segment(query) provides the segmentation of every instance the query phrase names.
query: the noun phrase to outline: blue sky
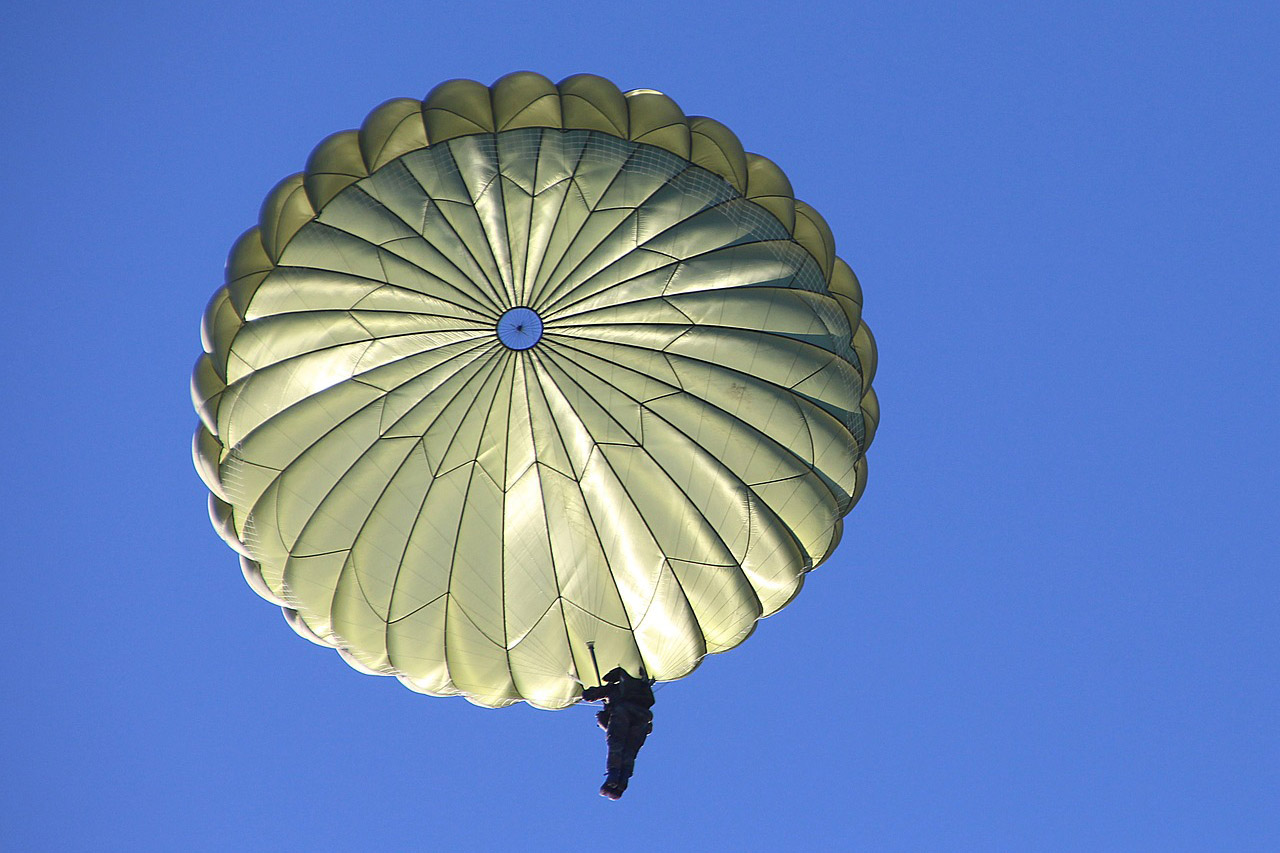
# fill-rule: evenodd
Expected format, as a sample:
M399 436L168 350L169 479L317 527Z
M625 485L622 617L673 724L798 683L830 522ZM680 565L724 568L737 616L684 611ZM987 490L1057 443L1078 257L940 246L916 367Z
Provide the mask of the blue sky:
M0 846L14 850L546 849L607 842L616 849L1096 850L1280 848L1277 642L1277 201L1276 12L1259 4L648 3L591 5L466 3L48 4L11 10L0 38L0 105L5 119L3 369L6 697L0 704ZM354 673L333 654L302 641L242 581L235 556L212 532L190 456L189 370L200 349L197 323L235 237L254 222L262 196L329 132L356 126L374 105L461 76L488 82L521 68L559 79L582 70L670 94L688 113L714 116L786 170L799 196L823 212L865 289L867 318L879 341L882 424L870 456L871 482L836 556L810 578L803 594L741 647L658 692L656 728L623 802L599 799L604 744L588 711L486 710Z

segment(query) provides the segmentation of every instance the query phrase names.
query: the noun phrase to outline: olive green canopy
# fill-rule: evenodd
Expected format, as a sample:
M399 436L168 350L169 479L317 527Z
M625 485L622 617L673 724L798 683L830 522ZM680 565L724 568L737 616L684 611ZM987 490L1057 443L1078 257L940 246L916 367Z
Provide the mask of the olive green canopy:
M422 100L396 99L373 110L361 128L324 139L301 172L282 181L264 202L259 223L237 242L202 324L205 350L194 371L195 464L210 489L211 515L257 593L281 606L298 633L337 650L358 670L395 676L412 689L497 707L521 700L549 709L571 705L594 679L589 642L604 669L619 665L669 681L689 674L706 654L732 649L800 590L804 574L829 556L866 481L864 454L877 422L874 343L861 317L861 290L819 214L794 198L785 175L710 118L685 116L672 100L650 89L623 93L603 78L580 74L556 84L534 73L516 73L487 86L463 79L444 83Z

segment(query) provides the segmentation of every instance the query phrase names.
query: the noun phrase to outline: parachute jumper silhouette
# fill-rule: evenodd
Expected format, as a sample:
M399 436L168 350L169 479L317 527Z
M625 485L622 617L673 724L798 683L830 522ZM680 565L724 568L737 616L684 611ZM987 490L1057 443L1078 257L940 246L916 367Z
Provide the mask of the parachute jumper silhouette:
M446 81L422 100L394 99L374 109L360 128L331 135L315 148L304 171L281 181L229 255L225 281L205 312L192 396L201 420L194 439L195 466L210 490L210 515L256 593L280 606L298 634L336 650L358 671L395 676L412 690L497 707L523 700L549 710L573 705L594 677L589 642L606 670L616 665L666 681L687 676L707 654L731 650L798 593L806 573L831 555L866 480L865 453L877 426L874 341L861 317L861 289L820 215L794 197L786 176L713 119L685 115L670 98L653 90L622 91L600 76L576 75L559 83L522 71L488 86L468 80Z

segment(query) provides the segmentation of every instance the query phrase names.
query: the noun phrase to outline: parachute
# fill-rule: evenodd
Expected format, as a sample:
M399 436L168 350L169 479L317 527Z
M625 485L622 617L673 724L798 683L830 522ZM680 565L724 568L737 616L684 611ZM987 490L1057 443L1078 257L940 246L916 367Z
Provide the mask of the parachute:
M413 690L498 707L521 701L552 710L577 703L595 649L602 664L673 681L690 673L707 654L733 649L799 592L806 573L831 555L866 480L865 452L877 427L874 341L861 316L861 289L818 212L795 198L783 172L711 118L685 115L672 99L651 89L625 92L599 76L577 75L558 83L521 71L491 85L454 79L422 99L392 99L373 110L360 128L331 135L265 199L258 224L234 243L222 285L207 307L191 393L200 419L193 450L216 530L238 553L249 586L282 609L297 633L336 650L359 671L394 676Z

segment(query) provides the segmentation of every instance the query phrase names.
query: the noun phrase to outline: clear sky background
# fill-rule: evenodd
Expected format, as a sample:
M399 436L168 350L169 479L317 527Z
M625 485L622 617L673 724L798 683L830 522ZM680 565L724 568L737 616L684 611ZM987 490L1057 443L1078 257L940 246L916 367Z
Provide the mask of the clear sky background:
M1272 3L689 3L24 3L6 11L0 30L2 308L3 696L0 700L0 848L16 851L123 850L697 849L1002 850L1280 850L1277 489L1278 23ZM301 169L312 145L392 96L421 96L445 78L493 79L524 68L558 79L583 70L670 94L688 113L714 116L788 172L797 194L824 214L865 289L866 316L879 341L882 425L870 455L870 484L836 556L812 575L802 595L740 647L659 692L655 730L621 803L598 798L605 747L589 711L489 710L414 694L389 679L364 676L299 637L242 580L235 555L212 532L190 454L189 370L200 350L198 322L231 246L276 180Z

